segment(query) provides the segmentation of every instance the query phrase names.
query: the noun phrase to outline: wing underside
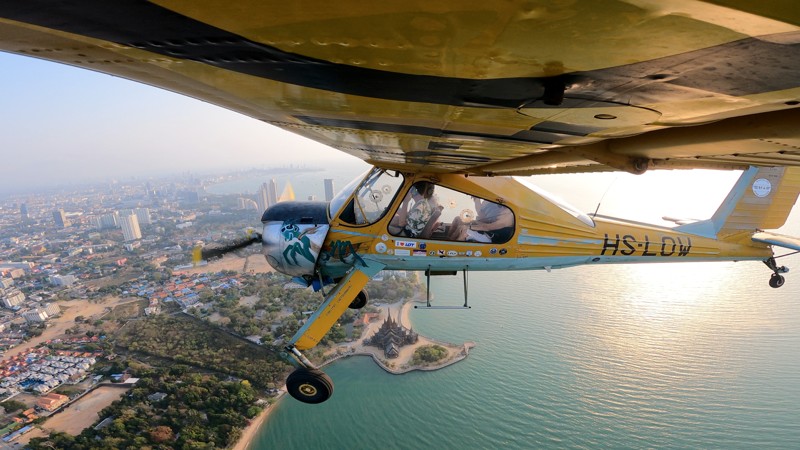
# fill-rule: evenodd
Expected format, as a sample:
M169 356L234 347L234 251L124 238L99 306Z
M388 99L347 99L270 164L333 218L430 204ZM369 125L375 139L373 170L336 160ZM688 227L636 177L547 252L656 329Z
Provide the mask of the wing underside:
M736 9L691 0L671 6L645 0L608 1L600 9L595 1L503 3L477 1L403 2L290 2L264 1L239 3L120 0L64 1L30 0L0 4L0 50L64 63L134 80L194 97L241 113L310 138L379 166L398 169L483 174L527 174L687 168L741 169L751 165L800 165L800 13L763 2L738 1Z

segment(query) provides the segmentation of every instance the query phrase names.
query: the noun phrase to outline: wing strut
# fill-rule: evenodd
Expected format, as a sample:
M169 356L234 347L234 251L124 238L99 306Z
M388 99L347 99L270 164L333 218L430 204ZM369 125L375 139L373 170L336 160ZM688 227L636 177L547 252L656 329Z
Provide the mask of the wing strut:
M426 299L426 305L424 306L415 305L414 309L472 309L468 304L468 277L469 265L465 266L463 270L464 300L464 306L459 306L451 305L433 306L431 305L430 296L430 284L431 276L450 275L457 275L457 270L449 271L441 271L431 270L431 266L429 265L425 272L427 288Z

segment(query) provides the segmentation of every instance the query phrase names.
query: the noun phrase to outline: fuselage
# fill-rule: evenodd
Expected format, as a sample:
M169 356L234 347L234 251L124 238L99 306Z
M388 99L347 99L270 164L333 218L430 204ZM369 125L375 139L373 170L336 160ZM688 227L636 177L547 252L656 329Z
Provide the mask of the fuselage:
M265 213L265 252L270 263L279 271L295 276L312 276L316 274L337 280L355 265L367 259L395 270L459 270L482 271L548 269L590 264L734 260L763 260L773 254L767 245L755 243L748 237L721 240L683 232L671 228L606 217L584 215L535 187L517 179L508 177L468 177L452 174L394 174L390 177L378 169L372 169L360 183L351 183L325 208L322 203L308 204L309 211L304 211L302 202L280 215ZM472 233L480 239L493 241L482 243L453 236L455 226L481 222L480 201L493 203L499 209L507 208L513 217L508 233L498 240L499 233ZM440 212L427 231L417 234L399 231L395 225L402 209L421 201L430 201ZM431 182L435 187L432 198L411 200L412 186L420 186L420 181Z

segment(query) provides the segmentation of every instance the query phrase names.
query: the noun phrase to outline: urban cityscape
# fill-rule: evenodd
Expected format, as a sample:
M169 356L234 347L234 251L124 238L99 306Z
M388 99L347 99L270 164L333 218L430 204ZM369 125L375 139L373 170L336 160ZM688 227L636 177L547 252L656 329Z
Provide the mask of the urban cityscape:
M188 366L210 367L201 357L165 355L157 347L143 348L148 321L174 321L168 329L189 325L202 336L224 331L224 335L213 340L240 339L226 346L240 352L259 352L251 348L237 349L241 345L269 346L298 328L299 312L313 307L313 294L300 289L283 292L288 279L272 271L256 247L199 268L191 260L192 247L238 239L258 224L262 211L278 202L296 198L291 182L279 183L272 175L315 171L293 167L229 173L224 175L192 176L128 181L35 193L9 195L0 202L0 402L0 447L28 443L32 448L51 431L50 445L60 438L79 439L89 432L95 440L115 416L111 403L145 379L145 384L181 382L164 361L171 358ZM245 379L256 389L238 421L242 425L271 401L287 367L271 355L274 371L260 363L258 369L236 368L236 363L221 364L222 383ZM208 188L243 179L266 179L253 193L222 195L210 194ZM331 200L335 191L335 180L319 178L307 200ZM96 394L99 406L84 413L80 421L70 417L69 405ZM338 342L356 335L360 328L351 325L332 339ZM156 403L168 393L147 391L141 401ZM238 433L220 434L227 444L237 441ZM175 439L175 426L159 429ZM106 418L93 428L74 428L76 422L86 427ZM75 423L59 428L59 420ZM194 437L197 442L215 437ZM160 367L157 378L151 370Z

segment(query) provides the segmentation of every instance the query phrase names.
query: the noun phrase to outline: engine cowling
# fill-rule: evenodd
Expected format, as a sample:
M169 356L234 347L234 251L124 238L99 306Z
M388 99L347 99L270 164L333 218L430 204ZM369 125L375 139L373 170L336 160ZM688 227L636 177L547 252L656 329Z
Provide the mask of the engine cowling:
M262 238L263 252L268 262L275 270L293 277L313 276L320 252L330 227L327 215L327 202L295 202L280 202L268 208L262 216L263 229Z

